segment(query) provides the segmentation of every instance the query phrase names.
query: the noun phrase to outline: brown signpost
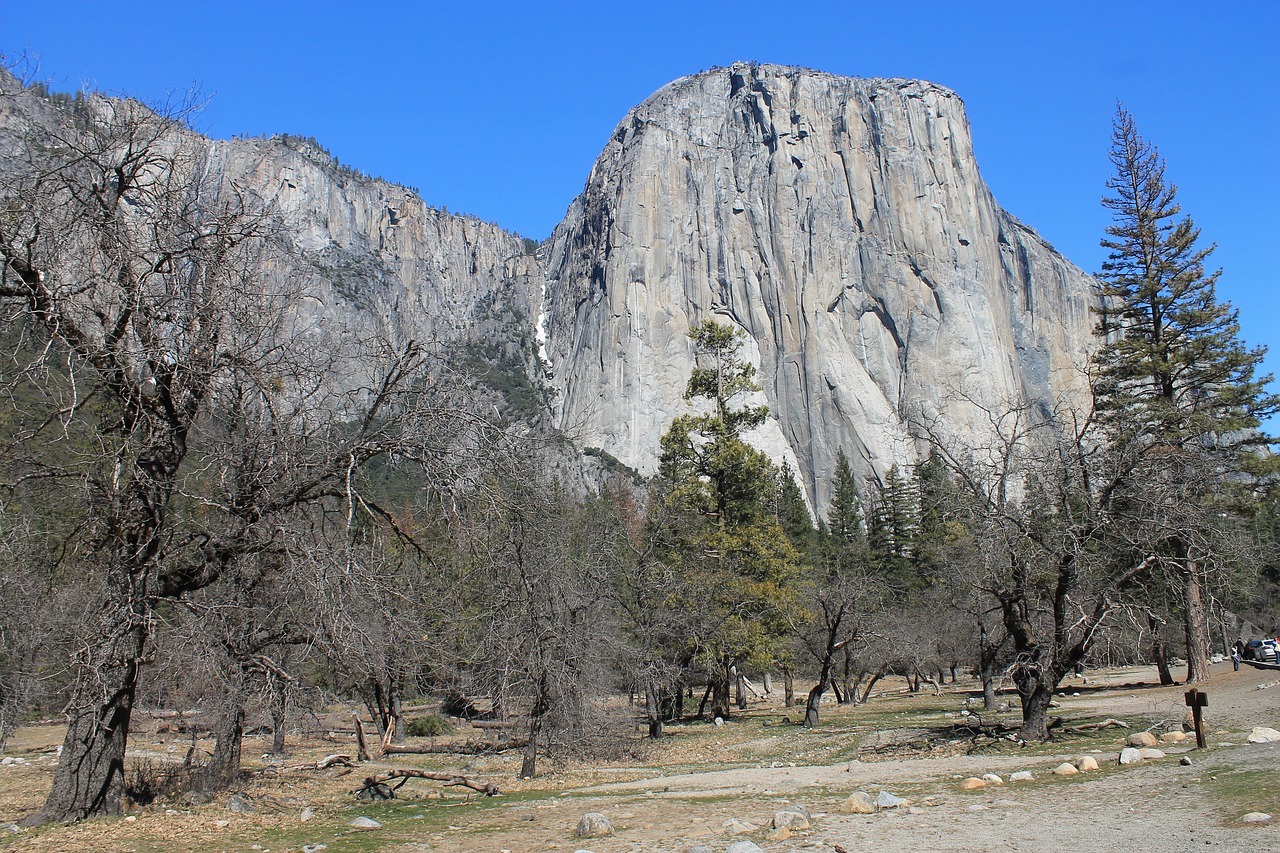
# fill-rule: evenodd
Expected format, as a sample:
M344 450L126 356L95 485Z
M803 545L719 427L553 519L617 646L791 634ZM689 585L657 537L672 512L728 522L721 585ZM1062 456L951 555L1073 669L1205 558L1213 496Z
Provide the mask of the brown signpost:
M1202 749L1206 747L1206 743L1202 720L1202 709L1208 705L1208 695L1202 691L1191 689L1184 694L1186 705L1192 709L1193 720L1196 734L1197 746Z

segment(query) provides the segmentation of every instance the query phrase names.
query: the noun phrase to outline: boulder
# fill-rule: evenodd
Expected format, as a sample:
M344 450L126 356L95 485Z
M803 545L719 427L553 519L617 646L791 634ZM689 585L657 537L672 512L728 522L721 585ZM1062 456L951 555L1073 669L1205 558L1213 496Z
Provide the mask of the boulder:
M575 828L574 835L580 838L597 838L613 836L615 832L614 828L605 815L595 812L583 814Z
M775 828L770 831L766 837L769 841L782 841L791 838L793 833L791 829L785 826Z
M887 791L882 790L878 794L875 801L876 809L883 810L890 809L908 805L909 801L905 798L899 797Z
M1156 748L1142 748L1137 750L1140 758L1144 760L1156 760L1166 758L1166 753Z
M1073 763L1065 762L1056 767L1052 772L1056 775L1065 776L1075 775L1081 771Z
M1087 772L1099 770L1099 765L1094 757L1085 755L1075 760L1074 765L1080 772Z
M1273 728L1267 727L1254 727L1248 737L1248 742L1253 743L1265 743L1280 742L1280 732Z
M753 842L746 840L742 840L733 843L726 849L726 853L764 853L763 849Z
M382 824L371 818L364 816L359 816L349 821L348 825L357 829L367 830L380 829Z
M1179 731L1171 731L1161 734L1159 739L1161 743L1172 744L1182 743L1187 740L1188 736L1185 732Z
M776 812L771 822L774 829L802 830L810 828L810 820L806 809L803 813L799 809L787 808Z
M992 773L986 773L981 777L982 781L989 785L999 786L1004 784L1004 780L999 775Z
M875 812L875 806L869 795L864 792L853 792L846 800L843 805L843 812L851 814L870 814Z
M970 777L960 781L960 787L964 790L971 790L984 788L987 784L983 779L975 777Z
M1016 771L1010 775L1009 782L1027 782L1034 781L1034 776L1031 771Z
M1138 749L1130 747L1122 750L1119 755L1118 762L1122 765L1136 764L1143 761Z
M1251 812L1240 817L1238 821L1244 823L1270 823L1273 819L1271 814L1260 812Z
M1138 748L1145 747L1154 747L1157 743L1157 739L1155 735L1148 731L1131 733L1126 739L1126 745L1132 747Z

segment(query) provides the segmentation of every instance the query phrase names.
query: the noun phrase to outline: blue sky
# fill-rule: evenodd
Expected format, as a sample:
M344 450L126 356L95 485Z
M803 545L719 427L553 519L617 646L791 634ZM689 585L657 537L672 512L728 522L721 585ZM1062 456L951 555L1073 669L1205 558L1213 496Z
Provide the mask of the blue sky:
M315 137L344 163L418 189L428 203L475 215L536 239L546 237L580 189L597 154L625 112L671 79L741 59L799 65L844 75L922 78L953 88L966 102L979 164L998 201L1087 271L1097 271L1103 257L1097 243L1109 219L1099 203L1110 168L1105 155L1115 103L1124 100L1141 132L1160 147L1182 204L1218 249L1212 260L1225 269L1219 294L1239 306L1246 341L1272 347L1267 369L1280 373L1280 300L1273 298L1280 219L1275 196L1280 149L1280 2L881 2L807 3L717 2L401 3L379 2L81 2L0 0L0 50L10 57L25 51L40 61L40 77L67 91L87 85L152 101L195 86L212 98L196 125L213 136L289 133Z

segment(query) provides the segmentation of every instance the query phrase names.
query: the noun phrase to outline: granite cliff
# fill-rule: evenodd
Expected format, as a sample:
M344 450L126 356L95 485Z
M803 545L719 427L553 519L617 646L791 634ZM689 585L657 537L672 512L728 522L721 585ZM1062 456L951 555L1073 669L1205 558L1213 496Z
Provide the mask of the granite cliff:
M1090 341L1093 281L996 204L978 172L962 100L945 88L918 81L849 79L796 68L740 64L675 81L632 110L618 126L550 243L544 331L562 426L643 471L653 471L659 434L686 406L681 394L693 360L686 330L708 316L744 329L772 417L756 438L776 458L791 458L816 506L824 507L837 452L842 447L864 476L882 475L892 463L912 463L923 448L910 424L915 417L939 418L958 435L980 435L984 408L1020 398L1047 404L1084 393L1081 370Z

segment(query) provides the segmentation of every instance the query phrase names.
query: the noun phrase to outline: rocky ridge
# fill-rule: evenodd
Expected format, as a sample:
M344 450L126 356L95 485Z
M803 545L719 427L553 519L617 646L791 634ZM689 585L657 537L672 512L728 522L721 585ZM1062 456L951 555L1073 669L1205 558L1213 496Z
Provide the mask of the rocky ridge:
M988 409L1025 399L1046 407L1084 394L1082 368L1091 339L1094 282L996 204L977 170L962 101L947 89L918 81L849 79L802 69L741 63L674 81L634 109L618 125L561 224L535 256L532 242L477 219L434 210L414 192L341 166L313 141L290 137L212 141L190 134L190 144L224 177L272 202L293 245L287 271L308 293L297 310L352 335L462 343L554 403L554 422L583 446L604 451L644 474L655 470L659 435L688 405L681 397L694 359L686 331L708 316L743 328L772 417L753 438L777 460L788 459L799 474L813 507L825 507L837 451L843 449L864 478L916 460L923 446L912 421L931 419L958 436L980 441ZM57 120L58 104L30 95L0 102L0 132Z

